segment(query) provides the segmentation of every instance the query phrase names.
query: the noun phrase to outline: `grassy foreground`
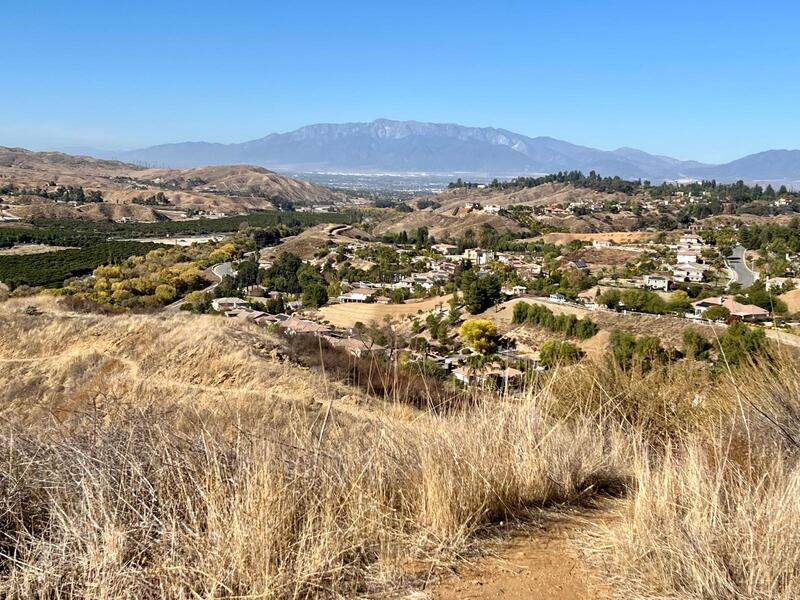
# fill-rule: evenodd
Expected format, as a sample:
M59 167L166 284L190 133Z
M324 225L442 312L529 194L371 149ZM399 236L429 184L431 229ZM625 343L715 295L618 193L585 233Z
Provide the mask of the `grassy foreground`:
M598 528L585 548L610 570L623 597L730 598L795 598L800 596L800 468L798 464L800 373L793 357L712 379L701 364L689 361L646 373L624 372L601 361L560 370L520 399L487 398L476 406L446 414L432 414L395 402L383 403L282 358L280 342L247 323L189 315L120 317L29 315L0 311L0 532L0 595L11 598L278 598L355 597L413 585L426 578L433 563L454 561L474 547L480 530L502 520L527 517L536 507L584 504L606 495L622 496L623 518Z

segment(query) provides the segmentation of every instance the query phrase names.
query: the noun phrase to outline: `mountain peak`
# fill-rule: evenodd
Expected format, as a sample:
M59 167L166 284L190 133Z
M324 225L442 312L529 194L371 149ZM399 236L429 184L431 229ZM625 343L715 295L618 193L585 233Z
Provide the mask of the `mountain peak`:
M574 144L548 136L531 137L500 128L463 126L458 124L379 118L369 122L327 123L312 124L284 133L275 133L239 144L214 144L203 142L169 144L113 155L118 158L176 167L246 163L295 172L312 172L319 171L399 173L418 172L506 177L574 170L658 181L691 178L715 178L719 180L781 180L800 181L800 150L774 150L752 155L724 165L709 165L651 154L634 148L622 147L609 151Z

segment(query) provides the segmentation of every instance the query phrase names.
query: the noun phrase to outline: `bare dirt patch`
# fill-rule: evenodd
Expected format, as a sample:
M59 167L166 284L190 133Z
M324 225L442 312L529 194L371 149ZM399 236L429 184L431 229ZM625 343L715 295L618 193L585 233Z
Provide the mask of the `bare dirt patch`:
M596 240L608 240L619 244L632 243L641 243L653 240L659 235L657 233L649 232L641 232L617 231L616 232L594 233L550 233L542 235L539 239L547 243L562 245L575 240L586 241L590 242Z
M426 313L438 307L447 308L451 295L419 300L410 300L403 304L385 304L363 303L334 304L321 308L318 312L320 317L336 326L343 327L352 327L358 322L367 324L373 321L380 323L387 317L398 319L415 315L420 312Z
M17 256L39 254L70 249L70 247L56 246L52 246L44 244L20 244L10 248L0 249L0 256Z
M541 526L536 532L523 528L513 532L510 538L494 547L489 556L455 572L453 576L445 579L428 589L429 598L436 600L457 600L466 599L487 600L501 598L512 600L606 600L613 598L610 588L602 581L602 576L589 568L571 542L587 526L587 519L574 515L559 515ZM591 513L590 518L598 518Z

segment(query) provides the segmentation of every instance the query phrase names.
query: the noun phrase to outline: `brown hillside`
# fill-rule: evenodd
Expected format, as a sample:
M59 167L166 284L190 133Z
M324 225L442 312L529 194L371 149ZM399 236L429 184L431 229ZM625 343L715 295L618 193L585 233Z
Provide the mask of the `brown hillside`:
M32 152L24 149L0 147L0 185L13 184L21 188L39 187L53 191L59 186L81 186L87 190L100 190L106 205L132 205L135 197L147 198L161 192L169 199L169 206L157 207L158 214L150 207L138 206L127 211L116 208L101 209L83 206L75 207L36 196L19 196L5 195L0 198L0 204L8 205L10 213L24 218L45 216L119 220L123 217L146 221L175 216L163 211L189 209L239 214L247 211L274 208L270 198L279 198L301 204L319 205L346 201L344 195L329 188L283 176L263 168L245 165L217 166L183 170L173 169L146 169L136 165L52 152Z

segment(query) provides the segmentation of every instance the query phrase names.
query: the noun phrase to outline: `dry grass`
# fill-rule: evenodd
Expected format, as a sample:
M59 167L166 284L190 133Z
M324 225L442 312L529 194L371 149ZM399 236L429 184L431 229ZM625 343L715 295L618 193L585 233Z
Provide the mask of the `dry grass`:
M352 327L358 322L368 324L372 322L383 323L385 318L398 319L417 315L420 311L424 315L433 310L439 308L447 309L451 295L446 295L430 298L409 300L402 304L351 303L327 305L319 310L320 317L331 324L341 327Z
M523 516L532 508L556 503L589 501L600 491L620 488L628 461L623 437L589 419L555 420L543 408L541 397L524 402L492 404L444 417L392 406L347 406L337 399L346 390L314 372L274 358L271 337L244 323L191 316L75 317L0 315L4 368L0 375L4 411L0 412L0 524L2 528L0 594L8 598L49 597L114 598L264 597L269 598L351 597L405 585L428 575L429 564L452 560L471 547L477 532L498 520ZM425 571L418 574L415 559L425 560Z
M800 452L800 368L793 358L719 377L692 361L645 373L625 372L597 360L556 371L516 400L489 399L473 407L441 415L379 400L284 359L280 341L252 325L233 320L186 315L105 317L53 314L53 303L42 303L46 315L17 314L13 300L0 309L0 561L0 596L11 598L276 598L361 597L421 584L436 565L456 561L478 546L481 532L502 520L528 518L535 507L590 504L601 495L627 493L622 518L599 527L587 548L612 575L623 597L786 599L800 597Z
M665 453L653 451L652 445L644 445L636 452L633 467L637 490L629 499L620 523L601 527L589 544L590 552L601 561L609 560L619 588L632 598L740 599L787 599L800 597L800 438L800 375L796 363L784 362L776 370L759 368L735 374L732 380L713 389L708 400L720 407L718 424L700 433L673 432L673 443Z

